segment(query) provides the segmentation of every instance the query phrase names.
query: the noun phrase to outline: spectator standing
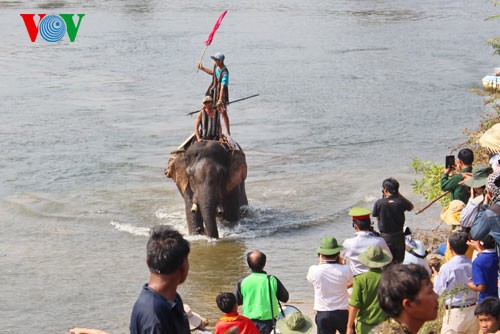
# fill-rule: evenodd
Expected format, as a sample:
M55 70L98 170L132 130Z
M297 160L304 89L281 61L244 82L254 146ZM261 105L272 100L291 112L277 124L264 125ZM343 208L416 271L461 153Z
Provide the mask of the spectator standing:
M453 232L449 238L449 244L450 250L453 256L450 261L441 266L440 270L434 280L434 291L444 297L446 310L443 319L443 323L441 331L442 334L449 333L477 334L479 327L475 320L474 311L477 300L477 293L468 289L467 285L472 274L472 262L464 255L467 249L467 243L468 235L464 232Z
M354 207L348 213L352 218L352 226L355 231L355 237L346 239L343 244L344 249L341 253L341 255L348 263L351 269L353 276L355 276L368 271L370 269L359 261L359 255L365 251L370 246L377 245L390 252L389 248L384 239L378 236L373 230L370 218L371 211L367 209Z
M236 298L239 305L243 305L243 314L252 320L261 334L269 334L275 325L275 318L279 313L279 301L283 302L287 302L289 297L288 291L277 277L272 275L268 275L264 270L266 263L266 255L257 249L247 254L247 263L252 272L237 283Z
M144 286L132 310L130 329L131 334L167 333L186 334L190 333L189 323L183 308L183 303L181 297L177 292L177 287L184 282L187 277L189 269L188 257L190 250L189 242L183 238L179 232L166 225L152 227L147 245L147 263L150 273L149 281Z
M461 184L464 179L464 173L472 173L472 166L474 159L474 155L471 149L466 148L460 150L457 156L454 169L453 167L445 166L444 172L441 181L441 191L449 191L451 200L460 200L464 203L467 203L469 196L469 187ZM450 173L454 170L459 171L451 176L450 177Z
M479 253L472 263L472 282L468 282L468 286L471 290L479 293L479 297L478 302L480 303L484 298L489 297L498 298L498 268L499 270L498 261L499 259L495 249L495 240L489 235L484 241L481 248L480 242L475 242L478 248Z
M347 334L368 334L377 325L387 319L387 314L380 308L377 293L382 274L382 267L392 262L392 257L390 253L384 250L379 246L371 246L359 256L359 260L371 269L367 272L354 277L353 288L351 298L349 302L349 309L347 329Z
M225 293L221 293L216 297L216 301L217 305L222 312L224 312L224 316L219 319L215 326L215 334L224 334L228 331L235 327L237 328L239 334L260 334L257 328L253 322L245 316L239 315L238 311L238 306L236 300L236 296L232 293L227 292Z
M417 334L425 322L436 319L439 307L438 296L433 290L432 282L428 273L422 266L415 264L396 264L388 267L382 275L381 281L379 286L378 295L380 307L391 317L373 329L372 334Z
M341 334L345 334L348 317L348 298L347 289L352 283L353 276L349 266L340 263L340 251L344 248L338 245L337 240L332 237L325 237L316 251L319 258L319 264L310 266L307 276L307 280L313 285L315 293L314 302L314 309L316 312L315 321L318 334L331 334L337 331Z
M470 231L472 239L482 241L490 234L495 240L497 244L500 244L500 171L492 173L488 176L486 188L487 192L482 207L479 212Z
M473 167L472 172L472 176L463 183L470 188L470 196L465 208L461 211L460 216L460 224L461 228L467 232L469 232L479 212L480 207L484 200L484 195L487 179L489 175L494 171L490 166L482 165L478 165Z
M378 222L378 228L381 236L386 242L391 252L394 263L400 263L404 261L405 251L405 237L403 231L405 220L405 211L410 211L414 208L413 204L399 193L399 183L395 178L390 178L383 181L382 188L383 198L378 200L375 202L372 215L375 217Z

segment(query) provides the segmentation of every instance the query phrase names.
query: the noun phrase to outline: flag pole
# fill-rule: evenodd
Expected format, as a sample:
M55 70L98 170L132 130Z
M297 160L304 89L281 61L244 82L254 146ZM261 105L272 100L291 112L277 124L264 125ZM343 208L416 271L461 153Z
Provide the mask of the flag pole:
M227 13L227 10L225 10L219 17L215 24L206 41L205 42L205 48L204 48L200 58L200 60L198 64L202 62L203 57L209 45L211 44L215 34L220 25L221 24L224 17ZM196 73L197 73L199 69L198 67Z
M201 54L200 59L198 63L199 64L201 63L205 53L208 47L208 45L206 45L203 50ZM198 67L196 73L198 73L199 69Z

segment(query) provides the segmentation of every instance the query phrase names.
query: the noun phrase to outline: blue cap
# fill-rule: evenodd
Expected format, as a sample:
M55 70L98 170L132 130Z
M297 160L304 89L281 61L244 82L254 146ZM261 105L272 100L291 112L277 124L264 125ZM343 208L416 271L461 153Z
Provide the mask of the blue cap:
M217 53L213 56L210 57L214 60L217 60L224 61L225 57L224 54L223 54L219 52Z

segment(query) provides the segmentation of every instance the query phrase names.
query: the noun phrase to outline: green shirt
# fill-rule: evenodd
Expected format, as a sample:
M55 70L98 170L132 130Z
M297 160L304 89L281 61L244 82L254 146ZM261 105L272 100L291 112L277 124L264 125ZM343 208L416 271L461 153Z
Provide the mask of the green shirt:
M378 286L380 282L382 273L382 269L370 269L369 271L354 277L353 288L351 298L348 304L359 309L356 317L357 321L370 325L376 325L387 319L387 314L380 308L377 294Z
M450 177L448 174L444 173L441 180L441 190L446 191L450 191L451 196L451 200L460 200L464 203L467 203L470 196L470 188L464 185L460 185L459 183L464 180L464 179L461 173L468 173L472 172L472 167L466 167L461 170L459 174L454 174Z
M277 279L273 276L269 276L270 282L266 273L252 273L241 282L241 294L243 297L243 311L245 316L251 319L268 320L279 315L279 309L277 295L278 286ZM271 307L270 298L272 295L272 300L273 312L271 312ZM271 287L272 292L269 291L269 287Z

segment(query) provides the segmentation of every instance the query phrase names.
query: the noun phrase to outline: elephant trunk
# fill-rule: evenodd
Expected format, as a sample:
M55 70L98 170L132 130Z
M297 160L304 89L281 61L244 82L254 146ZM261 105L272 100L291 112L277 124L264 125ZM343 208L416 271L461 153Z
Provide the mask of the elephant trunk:
M201 196L197 196L197 207L202 217L205 228L206 235L212 238L217 238L219 237L217 228L216 217L221 208L220 204L220 196L217 196L218 192L213 189L212 187L208 187L208 189L204 189Z

